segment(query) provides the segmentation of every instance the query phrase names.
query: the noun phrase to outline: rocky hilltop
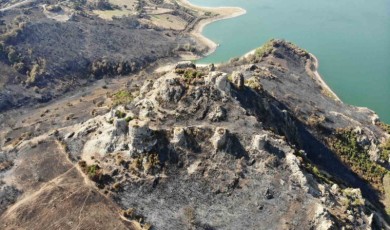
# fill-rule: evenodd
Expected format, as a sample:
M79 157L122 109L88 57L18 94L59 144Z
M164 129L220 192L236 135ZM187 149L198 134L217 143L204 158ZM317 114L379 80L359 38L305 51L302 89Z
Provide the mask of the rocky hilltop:
M49 104L28 114L13 112L14 123L2 126L0 148L0 224L7 229L195 229L388 229L387 213L389 188L389 126L382 123L373 111L343 104L318 77L316 59L309 53L285 41L272 40L252 54L217 66L200 67L188 62L180 63L169 71L151 74L117 92L108 93L99 106L89 111L90 107L81 104L80 113L63 120L52 114L53 105ZM73 110L87 98L76 97L73 102L66 101L69 110ZM88 117L81 110L88 110Z

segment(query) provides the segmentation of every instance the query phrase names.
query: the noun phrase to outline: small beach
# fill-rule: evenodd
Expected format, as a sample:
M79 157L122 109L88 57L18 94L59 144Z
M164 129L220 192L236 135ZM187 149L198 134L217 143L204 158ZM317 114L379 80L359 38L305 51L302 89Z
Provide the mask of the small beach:
M206 56L214 52L219 45L213 41L202 34L203 30L208 24L221 20L237 17L246 14L246 10L242 8L236 7L207 7L197 6L191 3L187 0L178 0L182 5L201 12L209 12L218 16L216 16L205 19L200 20L194 27L191 31L192 35L206 46L208 47L209 51L205 54Z

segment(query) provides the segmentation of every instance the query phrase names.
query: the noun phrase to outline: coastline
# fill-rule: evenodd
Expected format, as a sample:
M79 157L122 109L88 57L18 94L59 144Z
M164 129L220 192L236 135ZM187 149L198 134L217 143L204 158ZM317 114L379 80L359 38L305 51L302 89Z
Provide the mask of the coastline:
M309 53L311 61L314 66L314 70L312 70L309 66L308 71L309 71L313 74L315 78L319 83L323 89L330 93L333 98L337 101L342 103L341 99L337 96L337 95L326 83L321 76L318 71L319 63L318 59L311 53Z
M192 36L209 48L208 52L203 56L206 56L212 53L217 49L218 45L213 41L202 34L203 30L208 24L221 20L237 17L246 14L247 11L245 9L238 7L208 7L198 6L191 3L187 0L178 0L177 2L186 7L202 12L210 12L218 14L218 16L200 20L194 27L190 32ZM317 58L313 54L309 53L311 61L314 66L314 69L310 68L311 67L307 68L307 71L312 73L314 78L316 79L325 92L329 93L331 97L337 101L342 103L341 99L337 95L327 84L320 75L318 71L319 66L319 62ZM256 49L254 49L241 56L246 57L255 53Z
M190 32L190 34L203 44L209 48L208 52L203 56L206 56L214 52L218 48L218 44L206 37L202 33L204 28L209 24L218 21L231 18L237 17L246 14L247 11L245 9L238 7L208 7L198 6L191 3L187 0L178 0L177 2L186 7L188 7L197 11L204 12L210 12L218 15L219 16L212 17L198 21L194 27Z

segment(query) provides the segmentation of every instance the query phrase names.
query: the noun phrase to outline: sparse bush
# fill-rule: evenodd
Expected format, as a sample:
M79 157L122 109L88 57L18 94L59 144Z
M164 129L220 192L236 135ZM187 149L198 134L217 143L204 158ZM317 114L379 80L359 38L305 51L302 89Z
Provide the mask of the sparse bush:
M390 125L382 122L380 122L376 124L383 129L383 130L389 134L390 134Z
M351 168L351 170L369 182L377 189L383 193L383 189L382 180L384 176L387 172L387 170L381 166L370 160L370 157L366 149L365 149L359 145L357 139L357 135L350 129L341 129L337 131L335 136L327 140L330 147L341 159L345 163Z
M199 78L203 76L204 74L201 72L197 71L193 69L188 69L184 71L183 76L184 78L188 79Z
M132 119L133 121L133 118L131 117L126 117L125 120L128 124Z
M380 157L383 161L387 162L389 161L390 151L390 139L387 140L387 141L383 143L380 147Z
M258 77L251 77L250 79L246 80L245 79L244 85L245 85L257 91L260 91L262 88L262 86Z
M269 55L273 50L274 41L272 38L271 40L267 42L262 46L260 48L256 49L255 54L256 57L259 58Z
M97 173L100 168L98 165L91 165L87 167L87 172L90 177L92 177L96 176Z
M129 103L134 99L131 93L132 92L130 92L126 90L121 90L112 95L112 99L113 103L114 106L121 105L125 105Z
M115 116L120 119L121 119L125 118L127 114L126 113L119 110L116 110L115 112Z

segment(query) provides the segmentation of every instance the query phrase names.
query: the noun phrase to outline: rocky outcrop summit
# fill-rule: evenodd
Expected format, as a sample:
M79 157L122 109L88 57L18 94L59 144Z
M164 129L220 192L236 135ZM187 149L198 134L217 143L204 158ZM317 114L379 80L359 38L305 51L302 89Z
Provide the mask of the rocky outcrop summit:
M389 159L383 144L390 138L372 111L346 105L335 99L315 77L312 66L314 61L308 53L284 41L272 41L254 54L214 68L202 68L186 63L181 63L174 69L160 76L147 80L136 90L130 93L135 96L132 101L112 108L109 112L80 123L63 127L55 131L25 142L15 147L3 146L4 154L14 153L14 159L23 159L21 152L28 154L27 148L41 148L42 142L50 140L60 143L68 158L88 181L93 181L97 191L124 211L118 214L125 223L130 223L129 228L140 229L327 229L375 229L388 228L387 215L384 210L384 205L387 189L383 180L388 173ZM14 203L0 217L0 222L10 226L16 226L14 214L22 206L16 198ZM2 188L16 186L12 180L6 180ZM9 168L10 176L17 165ZM24 223L32 221L25 217Z

